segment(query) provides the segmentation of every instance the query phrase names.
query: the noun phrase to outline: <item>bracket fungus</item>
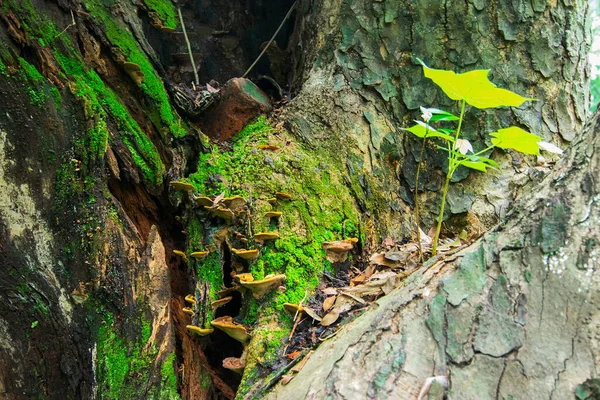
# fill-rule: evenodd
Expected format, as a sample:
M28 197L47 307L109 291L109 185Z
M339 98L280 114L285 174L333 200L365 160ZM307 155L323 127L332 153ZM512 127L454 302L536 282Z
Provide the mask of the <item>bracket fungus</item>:
M271 240L275 240L279 238L280 237L278 233L276 232L261 232L254 235L254 238L256 241L263 242Z
M257 249L250 249L246 250L242 249L238 249L232 248L232 252L237 256L245 260L249 260L250 261L255 260L258 258L259 254L259 250Z
M269 218L267 219L274 218L280 218L282 216L282 212L272 211L265 213L265 218Z
M322 246L326 254L328 261L333 263L338 262L342 262L346 261L347 257L349 251L353 249L355 243L357 243L358 239L354 238L338 241L324 242Z
M276 198L283 201L291 201L291 195L285 192L276 192L275 195Z
M232 196L234 197L224 198L222 200L223 204L228 208L232 210L234 210L243 206L247 203L245 199L243 197L239 196Z
M193 305L197 304L196 303L195 297L191 294L189 294L185 296L185 301Z
M277 275L267 275L264 279L256 281L240 281L240 285L245 288L251 291L255 299L259 299L263 297L266 293L275 288L279 286L282 282L286 280L286 274L279 274Z
M250 337L248 330L245 326L239 323L233 321L232 317L228 316L224 316L213 320L210 325L214 327L221 330L234 339L240 342L244 345L249 341Z
M183 192L188 192L192 193L195 189L193 185L185 182L175 181L171 181L170 184L175 190Z
M270 198L266 200L271 204L275 204L277 202L277 198L276 197L272 197L274 198Z
M145 75L144 74L141 70L141 67L137 64L130 62L126 61L122 64L127 74L135 81L136 85L140 86L142 82Z
M187 325L186 327L189 332L195 334L199 336L206 336L214 332L214 328L202 328L192 325Z
M243 273L239 274L233 274L232 277L234 280L234 281L239 283L242 282L253 282L254 280L254 278L252 274L250 273Z
M185 253L186 252L184 252L180 250L173 250L173 253L183 258L185 262L186 260L187 262L187 257Z
M323 319L313 310L309 308L300 305L288 303L284 303L283 307L285 311L293 317L297 315L301 315L303 313L307 314L310 318L319 322Z
M227 221L227 222L231 222L233 220L234 214L230 209L221 207L213 208L207 206L203 207L209 211L211 215L221 218Z
M194 315L194 313L192 309L188 307L184 307L182 310L184 313L189 315L192 316Z
M192 198L194 202L194 205L198 207L208 207L212 206L213 202L209 197L203 196L196 196L192 194Z
M190 254L191 257L197 260L200 260L208 256L209 252L207 251L198 251Z
M241 375L242 374L245 367L245 361L240 358L232 357L228 357L223 360L222 366L227 369L231 370Z
M228 296L212 302L211 305L213 312L218 308L224 305L229 303L233 298L232 296Z

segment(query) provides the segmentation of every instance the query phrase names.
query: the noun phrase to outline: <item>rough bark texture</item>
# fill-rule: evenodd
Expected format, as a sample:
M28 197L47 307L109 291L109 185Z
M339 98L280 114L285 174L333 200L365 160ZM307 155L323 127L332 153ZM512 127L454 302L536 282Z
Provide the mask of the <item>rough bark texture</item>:
M469 139L483 146L485 132L516 122L545 137L570 141L581 128L587 106L584 2L484 2L350 1L298 1L295 23L290 22L255 74L269 72L281 83L288 79L295 95L275 127L261 117L231 142L217 148L173 107L174 83L191 80L174 5L170 0L0 0L0 98L0 194L0 371L0 397L14 399L37 398L226 398L241 397L284 363L276 353L293 325L281 308L283 301L297 302L316 287L327 263L321 242L357 236L367 248L386 236L407 239L413 230L410 213L415 157L412 141L398 132L398 127L408 125L419 105L448 105L410 58L417 55L434 67L462 70L490 66L496 84L541 100L521 109L471 114ZM508 381L519 387L566 393L592 373L589 358L597 354L597 329L587 340L581 317L591 328L599 323L597 314L589 314L595 280L578 292L583 267L595 261L595 242L583 233L594 225L572 225L587 204L596 219L595 174L586 179L582 197L568 197L586 167L579 150L572 153L575 169L557 181L564 194L544 198L528 221L520 211L460 264L437 264L412 276L397 294L380 301L380 307L357 321L366 331L323 348L338 357L321 360L333 386L314 388L340 394L352 389L381 398L396 377L410 392L427 376L450 373L453 394L482 371L493 370L467 392L478 394L489 388L517 397ZM241 2L179 1L200 67L202 84L211 79L223 81L241 75L294 2L247 1ZM474 213L488 226L495 224L518 184L511 183L510 155L494 154L508 167L484 178L472 176L453 186L451 214L463 214L474 201ZM182 312L186 293L214 293L232 283L229 274L239 266L259 277L273 273L286 273L286 287L257 301L250 293L238 294L233 306L192 318ZM242 346L221 333L200 339L189 335L185 325L228 312L254 327L243 378L220 367L224 357L241 356ZM243 195L249 201L230 223L199 208L168 184L181 178L194 185L198 195ZM281 239L261 247L260 260L248 264L234 257L231 249L256 246L253 233L278 229ZM432 151L427 156L423 201L434 199L440 185L442 160ZM360 355L371 345L374 368L364 368L364 381L344 378L353 353ZM538 176L530 162L514 156L519 181ZM581 253L576 265L558 274L562 247L569 260ZM431 226L436 201L428 201L423 226ZM285 64L286 41L291 30L293 65ZM207 260L193 261L188 255L198 250L212 250ZM278 190L290 193L292 201L268 202ZM315 366L316 356L292 385L296 386ZM281 220L265 219L266 211L283 211ZM562 326L568 341L551 334L555 326ZM173 254L173 249L187 252L187 261ZM332 272L344 275L349 263ZM552 269L541 268L545 258Z
M518 201L505 222L470 247L451 257L430 260L398 289L377 301L377 305L348 325L331 341L319 347L299 374L286 386L279 387L268 397L275 399L368 398L416 398L427 377L446 376L449 380L448 399L489 399L574 398L576 387L597 376L600 357L600 276L597 259L600 215L598 177L600 165L600 120L597 115L566 156L546 178L534 187L532 194Z
M491 69L490 79L497 85L539 100L516 109L488 110L470 110L466 120L465 137L481 150L489 144L489 133L512 124L524 127L548 140L571 141L582 126L589 106L588 69L585 53L589 45L589 31L586 2L440 1L413 1L391 0L371 2L363 1L302 1L295 32L300 37L292 50L303 73L297 76L294 84L303 88L286 113L293 131L309 142L324 143L341 141L346 151L348 169L358 182L354 185L366 209L379 211L383 216L377 226L385 236L389 231L401 236L413 227L406 223L410 215L407 204L412 204L418 146L397 128L411 126L419 114L419 106L444 108L459 113L458 108L424 76L415 56L422 59L431 67L462 72L473 69ZM454 179L463 181L452 189L449 214L464 214L470 207L488 228L505 213L512 196L529 177L529 161L495 152L494 156L504 168L484 177L472 174L465 180L468 170L458 171ZM430 228L439 205L438 191L444 180L442 170L446 163L445 154L432 152L425 156L420 186L426 190L421 200L425 206L423 229Z

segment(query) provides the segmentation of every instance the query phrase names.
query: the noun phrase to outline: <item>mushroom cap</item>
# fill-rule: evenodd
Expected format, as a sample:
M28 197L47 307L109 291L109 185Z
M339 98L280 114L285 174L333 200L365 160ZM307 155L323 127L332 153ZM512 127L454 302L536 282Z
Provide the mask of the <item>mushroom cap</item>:
M285 311L293 317L296 316L296 312L300 314L305 313L310 317L315 320L320 322L322 320L321 319L315 311L307 307L302 307L304 306L288 303L284 303L284 307Z
M189 332L201 336L206 336L214 332L214 329L210 328L202 328L192 325L187 325L186 327Z
M254 260L258 258L259 254L259 250L257 249L247 249L249 250L242 249L237 249L233 248L231 249L234 253L234 254L243 259L248 260Z
M275 197L271 198L270 197L267 201L272 204L276 203L277 202L277 198Z
M341 253L350 251L354 247L354 243L349 241L344 240L340 241L324 242L322 245L323 249L327 252Z
M185 296L185 301L193 305L197 304L196 303L195 297L191 294L189 294Z
M247 329L244 325L237 323L233 321L232 317L228 316L224 316L213 320L210 325L223 331L231 337L236 340L237 340L243 344L245 344L249 341L250 337Z
M175 31L175 29L170 27L162 26L160 26L160 30L166 33L170 33Z
M279 238L279 234L276 232L261 232L254 235L254 239L258 241L262 241L275 240Z
M282 216L282 212L274 211L270 211L265 214L265 218L278 218Z
M193 192L195 189L193 185L186 182L175 181L171 181L170 184L174 189L178 191Z
M211 305L213 311L222 306L230 302L233 298L232 296L228 296L212 302Z
M205 206L205 210L206 208L211 214L211 215L222 218L228 221L230 221L233 219L234 215L233 211L227 208L220 207L216 208L212 208L207 206Z
M276 192L275 195L276 198L280 200L289 201L291 200L291 195L285 192Z
M203 196L199 196L201 197L196 197L194 200L195 205L199 207L210 206L208 207L212 206L213 202L209 197Z
M185 260L187 261L187 257L185 253L186 252L184 252L180 250L173 250L173 253L181 257Z
M228 209L234 210L246 204L247 202L243 197L239 196L232 196L234 197L224 198L223 197L222 201Z
M240 274L235 274L233 277L236 282L253 282L254 280L254 278L252 274L250 273L242 273Z
M239 286L232 286L234 287L229 287L219 291L218 290L218 294L219 298L227 297L225 296L239 289Z
M239 374L242 374L245 367L245 365L244 361L240 358L232 357L228 357L223 360L222 366L227 369L231 370Z
M190 254L190 256L198 260L205 258L210 253L207 251L198 251Z
M285 311L293 317L298 313L302 313L304 312L304 308L300 305L289 303L284 303L283 306Z
M184 313L192 316L194 315L194 313L192 309L188 307L184 307L182 310Z
M246 282L240 281L240 285L247 289L251 291L255 299L259 299L263 297L267 292L274 288L278 287L282 282L286 280L286 274L280 274L278 275L270 275L261 280L257 281Z

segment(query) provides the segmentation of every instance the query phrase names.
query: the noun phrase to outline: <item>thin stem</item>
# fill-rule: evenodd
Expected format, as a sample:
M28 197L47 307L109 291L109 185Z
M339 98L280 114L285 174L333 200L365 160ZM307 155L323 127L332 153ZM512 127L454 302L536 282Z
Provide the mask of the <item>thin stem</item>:
M427 130L426 134L423 139L422 144L420 151L415 180L415 212L416 226L419 255L422 264L424 261L420 230L420 214L418 194L419 186L419 177L420 171L424 150L426 144Z
M474 154L476 156L477 156L490 150L496 147L494 146L496 145L491 145L486 148Z
M436 256L439 237L441 230L441 228L445 206L445 202L450 181L454 172L457 167L457 162L456 157L452 151L449 151L449 161L448 170L445 183L443 189L442 201L438 218L438 222L434 239L433 244L432 252L432 256ZM455 135L455 141L453 146L456 146L457 141L459 137L464 117L466 103L463 98L461 105L461 109L458 126ZM449 147L450 150L450 144Z
M435 256L437 253L437 249L439 237L441 230L441 228L445 206L445 202L448 188L451 177L452 175L448 174L444 185L443 192L442 200L439 217L438 218L438 222L435 236L433 241L432 256Z
M283 26L285 22L290 16L297 3L297 0L292 4L292 5L288 12L275 32L267 44L257 58L253 63L246 71L242 77L244 79L247 75L252 69L264 54L271 44Z
M187 47L188 52L189 54L192 67L194 74L195 79L195 83L198 87L199 85L199 78L197 72L193 55L190 42L188 38L180 7L179 9L178 7L178 12L181 25Z

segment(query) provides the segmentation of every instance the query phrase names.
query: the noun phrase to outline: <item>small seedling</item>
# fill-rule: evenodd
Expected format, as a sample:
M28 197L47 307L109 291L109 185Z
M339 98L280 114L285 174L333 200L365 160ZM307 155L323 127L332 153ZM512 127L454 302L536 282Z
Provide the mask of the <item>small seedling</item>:
M542 141L540 137L515 126L504 128L490 134L491 138L491 145L479 151L475 152L470 141L460 138L467 104L480 109L503 107L518 107L527 101L536 99L526 98L508 90L496 87L488 78L489 70L475 70L459 74L452 71L429 68L422 60L417 60L422 64L425 76L437 84L450 99L457 101L460 107L460 113L458 117L448 112L438 109L421 107L423 121L416 121L415 125L406 130L418 137L423 139L416 176L415 199L418 194L418 180L422 155L426 140L430 138L435 138L443 140L443 145L437 147L448 153L448 168L444 185L442 191L442 198L432 250L432 256L436 255L443 217L447 193L450 181L455 171L462 166L486 173L487 168L498 168L498 163L487 157L495 147L503 149L512 149L525 154L539 155L540 149L555 153L562 154L562 150L553 144ZM439 121L458 121L457 129L443 128L434 129L429 123ZM415 204L417 225L419 224L419 214L418 199ZM418 242L421 247L419 225L417 227Z

